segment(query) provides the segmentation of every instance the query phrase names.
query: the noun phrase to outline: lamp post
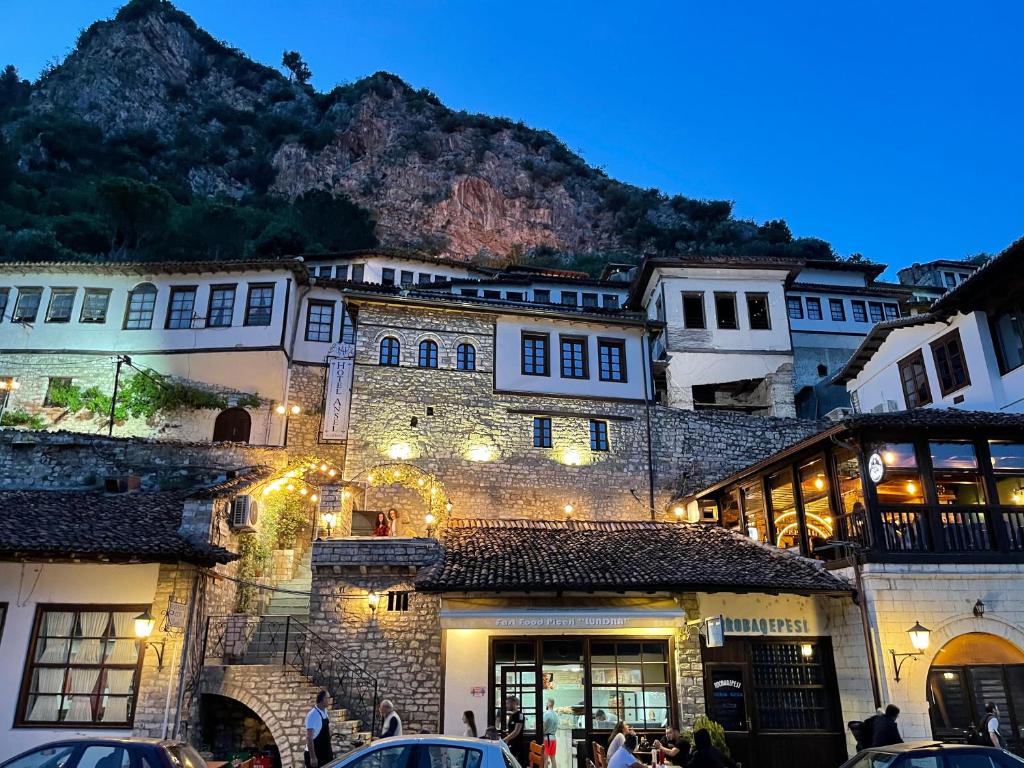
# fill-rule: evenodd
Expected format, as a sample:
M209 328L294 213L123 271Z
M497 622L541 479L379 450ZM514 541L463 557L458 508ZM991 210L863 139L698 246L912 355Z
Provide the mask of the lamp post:
M912 652L900 653L896 653L894 649L890 649L894 668L894 678L895 682L900 682L900 673L903 665L907 659L914 658L922 655L924 651L928 648L930 640L930 630L921 625L920 622L915 622L914 626L907 630L912 646L915 650Z

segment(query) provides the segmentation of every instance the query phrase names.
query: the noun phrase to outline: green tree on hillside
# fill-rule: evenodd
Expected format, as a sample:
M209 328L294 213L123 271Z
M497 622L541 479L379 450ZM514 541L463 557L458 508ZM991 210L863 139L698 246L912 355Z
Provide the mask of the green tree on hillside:
M282 60L282 65L290 71L290 78L304 85L311 79L312 75L311 71L308 66L297 51L285 51Z
M170 195L160 186L122 177L112 177L101 181L98 190L99 199L113 226L113 233L110 252L123 254L127 250L135 250L155 240L160 234L169 218L174 202Z

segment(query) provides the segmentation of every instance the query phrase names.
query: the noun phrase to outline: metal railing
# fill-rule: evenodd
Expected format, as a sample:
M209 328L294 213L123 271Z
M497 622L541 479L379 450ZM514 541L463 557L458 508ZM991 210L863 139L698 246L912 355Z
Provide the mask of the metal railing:
M348 710L350 718L359 720L368 727L372 739L375 730L378 707L378 679L360 665L348 658L341 649L313 632L305 623L292 616L255 616L244 614L208 616L204 640L203 658L206 665L253 665L279 664L293 668L330 694L334 706Z

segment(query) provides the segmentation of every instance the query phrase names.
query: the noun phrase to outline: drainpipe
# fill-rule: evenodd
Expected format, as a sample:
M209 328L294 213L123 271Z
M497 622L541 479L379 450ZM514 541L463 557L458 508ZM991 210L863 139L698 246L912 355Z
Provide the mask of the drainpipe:
M650 387L652 372L652 364L650 354L650 341L649 328L645 322L644 328L642 356L645 361L644 392L645 396L645 417L646 425L649 498L648 503L651 519L656 520L655 501L655 491L654 486L655 478L653 461Z
M862 581L859 549L854 548L852 552L856 591L864 640L868 663L870 679L874 704L876 710L880 708L882 703L880 682L876 656L873 650L870 625L867 607L867 600Z

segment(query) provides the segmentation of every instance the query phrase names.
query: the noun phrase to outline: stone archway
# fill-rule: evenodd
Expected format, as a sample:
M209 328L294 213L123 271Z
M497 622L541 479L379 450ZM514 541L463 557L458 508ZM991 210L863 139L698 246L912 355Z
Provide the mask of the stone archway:
M396 497L414 501L415 513L407 504L407 513L399 518L399 531L401 536L432 534L442 527L452 511L451 501L443 482L434 474L400 458L396 461L377 464L368 468L346 481L348 485L362 488L363 508L367 507L365 501L368 495L372 495L375 489L385 489L390 486L396 489ZM349 494L345 497L346 507L343 512L350 518L361 511L356 506L360 501L356 494ZM400 456L402 450L396 450L396 456ZM395 449L403 448L400 443Z

